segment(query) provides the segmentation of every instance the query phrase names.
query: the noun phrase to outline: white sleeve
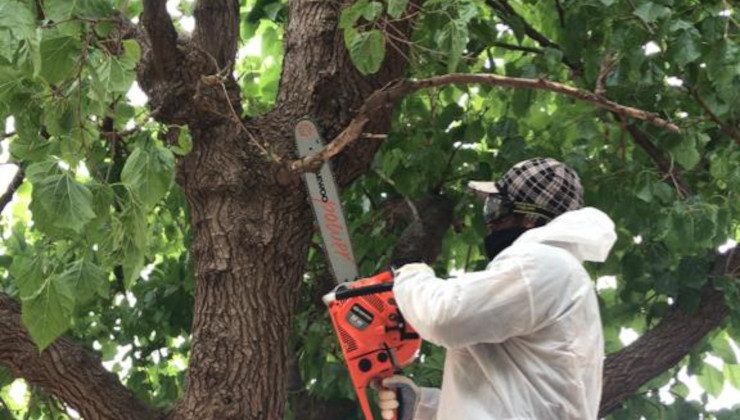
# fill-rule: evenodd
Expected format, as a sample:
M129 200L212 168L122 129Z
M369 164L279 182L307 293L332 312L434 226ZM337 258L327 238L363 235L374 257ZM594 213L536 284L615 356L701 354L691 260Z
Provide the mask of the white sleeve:
M419 333L421 337L433 343L450 348L461 347L484 342L501 342L511 337L530 333L535 325L531 281L525 276L522 264L527 264L520 255L507 257L503 255L484 271L468 273L458 278L447 280L438 279L431 268L425 264L410 264L403 267L396 273L394 289L395 298L404 317Z
M440 389L436 388L420 387L420 393L418 406L417 406L413 420L434 420L437 412L439 401Z

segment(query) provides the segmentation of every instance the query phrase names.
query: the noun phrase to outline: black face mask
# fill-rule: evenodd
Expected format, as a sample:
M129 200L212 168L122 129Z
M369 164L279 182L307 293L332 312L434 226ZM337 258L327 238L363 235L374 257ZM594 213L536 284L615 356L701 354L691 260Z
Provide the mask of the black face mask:
M499 253L509 246L522 234L528 229L520 227L516 227L514 228L504 229L495 231L486 236L485 241L485 249L489 260L493 260Z

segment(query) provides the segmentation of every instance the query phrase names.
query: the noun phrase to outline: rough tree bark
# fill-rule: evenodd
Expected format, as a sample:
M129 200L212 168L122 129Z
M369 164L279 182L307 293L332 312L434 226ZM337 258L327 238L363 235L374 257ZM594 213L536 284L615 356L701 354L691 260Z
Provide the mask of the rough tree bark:
M285 34L283 71L275 110L253 120L242 120L239 89L232 75L238 37L239 0L198 0L195 7L196 27L192 37L179 39L162 0L144 0L144 13L137 35L144 55L139 66L139 83L148 95L153 117L164 124L188 124L194 141L194 150L177 164L177 181L186 193L191 210L197 285L188 386L185 396L167 416L176 419L279 419L282 415L288 377L288 335L300 278L304 273L313 220L299 175L288 167L293 158L292 127L297 118L309 115L318 121L328 139L339 134L373 92L405 74L406 64L400 52L390 49L381 71L372 77L361 77L349 60L337 22L341 8L352 1L290 0L289 18ZM146 419L163 415L135 399L89 352L63 338L39 355L20 324L17 303L0 294L0 361L16 374L42 387L89 418ZM619 401L658 373L644 368L651 365L658 353L662 372L680 360L700 338L721 323L727 311L717 292L709 291L697 313L686 314L677 309L637 342L606 360L603 414L618 405ZM340 183L344 186L366 171L380 143L374 139L354 142L332 161ZM452 206L439 200L439 221L430 225L419 219L407 229L408 236L429 235L428 248L418 250L398 248L397 253L420 252L426 260L436 255ZM387 133L393 102L371 114L365 131ZM675 346L676 332L687 325L696 330L682 346ZM514 13L504 2L493 2L504 16ZM397 34L409 34L410 18L397 28ZM646 369L647 375L631 374ZM534 27L527 34L536 37Z

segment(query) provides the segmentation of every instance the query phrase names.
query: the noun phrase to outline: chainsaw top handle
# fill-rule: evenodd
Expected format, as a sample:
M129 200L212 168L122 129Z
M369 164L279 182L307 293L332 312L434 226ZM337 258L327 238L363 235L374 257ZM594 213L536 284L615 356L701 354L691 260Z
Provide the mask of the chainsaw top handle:
M387 283L371 285L362 287L352 288L346 288L339 290L335 291L335 298L338 300L342 300L347 299L353 297L360 296L369 295L392 290L393 286L393 282Z

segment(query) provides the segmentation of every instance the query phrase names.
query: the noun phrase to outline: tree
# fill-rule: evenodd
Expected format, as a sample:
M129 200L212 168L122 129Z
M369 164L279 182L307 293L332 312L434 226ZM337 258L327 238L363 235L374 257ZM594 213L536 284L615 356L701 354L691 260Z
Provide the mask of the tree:
M2 385L21 377L31 386L30 399L15 407L2 392L4 415L57 416L71 408L86 418L346 418L357 415L352 393L319 297L331 287L300 175L330 160L339 182L363 275L383 269L390 255L424 257L442 274L455 269L482 269L482 221L463 185L468 178L492 178L520 159L544 154L567 162L582 174L589 203L608 212L618 225L619 239L608 262L587 267L594 276L616 275L617 287L599 288L608 352L601 412L620 418L705 415L729 418L738 412L714 412L690 400L677 374L685 366L709 395L718 396L726 380L739 389L740 367L730 343L738 337L738 259L733 248L722 255L716 247L738 236L739 168L737 11L727 1L559 0L547 2L492 0L283 1L260 0L165 1L157 0L3 0L0 4L0 117L13 121L5 135L18 173L0 202L5 207L0 305L0 362L5 368ZM316 120L330 144L317 155L297 161L292 140L293 124L304 115ZM411 372L421 383L438 383L443 350L427 345ZM149 101L137 105L126 95L135 79ZM618 339L621 328L633 328L641 337L627 347ZM660 387L669 390L674 402L659 398ZM703 360L709 354L719 356L724 364Z

